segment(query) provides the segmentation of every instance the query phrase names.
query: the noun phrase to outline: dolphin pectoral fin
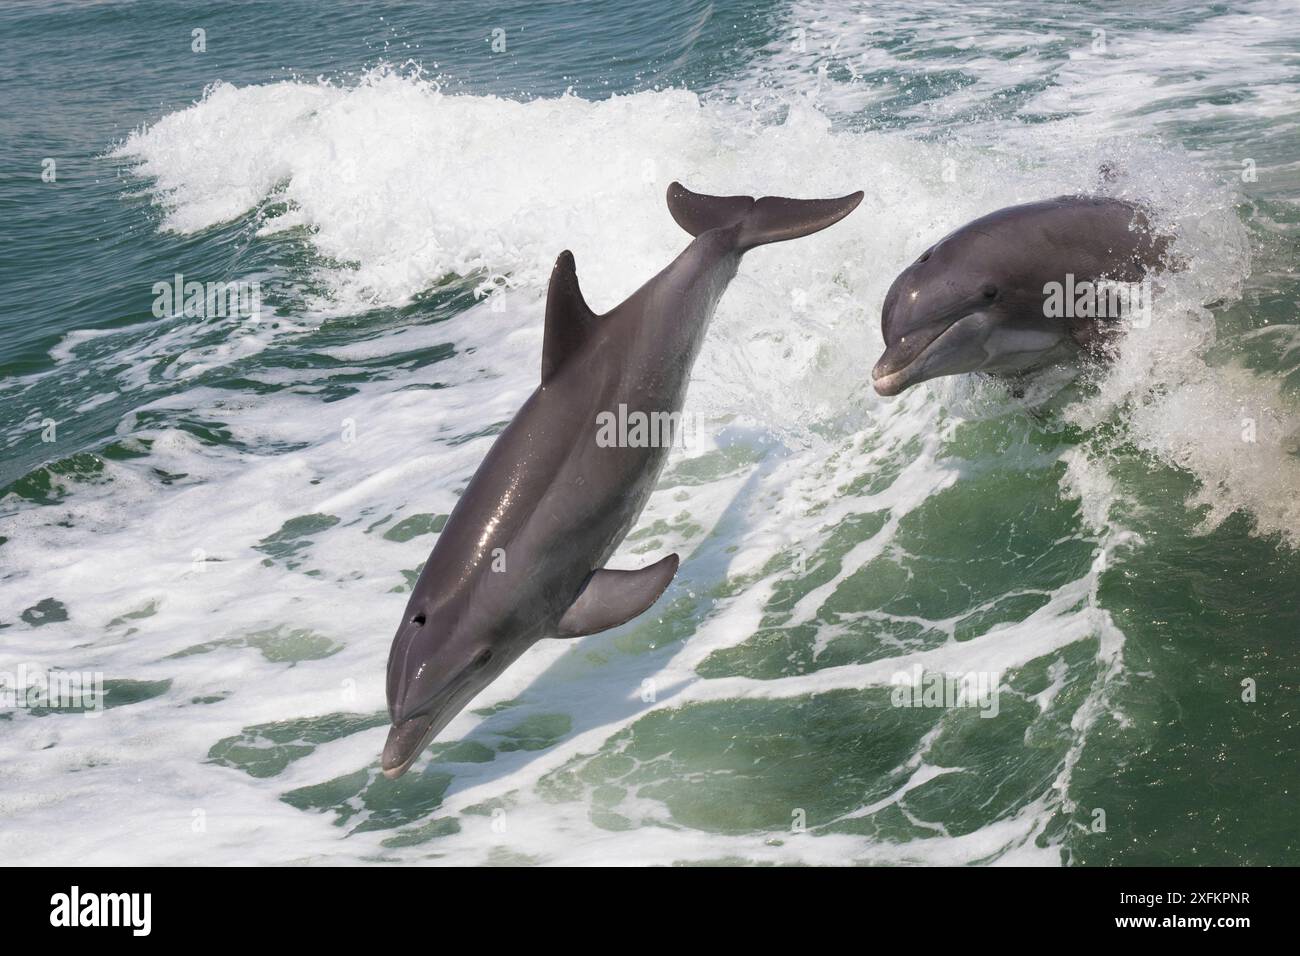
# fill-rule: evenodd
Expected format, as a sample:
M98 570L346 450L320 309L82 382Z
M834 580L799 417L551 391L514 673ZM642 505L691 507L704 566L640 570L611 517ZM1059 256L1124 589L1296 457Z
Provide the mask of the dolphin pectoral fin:
M551 276L547 297L544 334L541 381L545 383L573 352L578 350L591 332L597 317L583 299L578 282L574 258L571 252L566 250L558 257Z
M760 245L802 237L824 229L845 217L857 207L864 195L861 191L835 199L805 200L768 196L756 200L748 196L732 196L720 197L694 193L675 181L668 187L667 200L670 212L679 225L694 237L708 230L739 225L736 242L737 249L742 252Z
M575 600L559 621L557 637L577 637L596 633L622 624L640 615L655 603L671 581L678 569L679 557L674 553L647 567L637 570L620 570L600 569L593 572Z

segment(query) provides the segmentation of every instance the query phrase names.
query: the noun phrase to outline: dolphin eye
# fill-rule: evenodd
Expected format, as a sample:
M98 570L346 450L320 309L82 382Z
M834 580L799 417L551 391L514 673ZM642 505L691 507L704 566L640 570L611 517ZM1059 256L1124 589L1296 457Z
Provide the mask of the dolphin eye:
M422 610L412 617L411 623L419 627L423 627L427 619L425 614Z
M480 669L485 666L491 661L493 654L492 649L488 648L482 651L474 658L472 666L476 669Z
M991 284L989 284L984 286L982 292L984 299L993 299L997 297L998 293L997 287Z

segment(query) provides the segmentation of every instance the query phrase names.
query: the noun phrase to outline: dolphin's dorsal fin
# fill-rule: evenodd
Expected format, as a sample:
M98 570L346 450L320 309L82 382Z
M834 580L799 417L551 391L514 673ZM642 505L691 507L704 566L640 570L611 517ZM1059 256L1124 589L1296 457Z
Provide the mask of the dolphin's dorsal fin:
M837 222L854 210L864 197L861 191L839 198L806 200L769 196L757 199L747 196L713 196L695 193L675 181L668 187L667 200L670 213L678 224L694 237L711 229L737 227L735 246L742 253L759 245L802 237L819 231Z
M656 563L638 570L620 570L600 569L593 572L575 600L559 621L557 637L576 637L596 633L622 624L640 615L656 602L676 573L679 563L678 554L670 554Z
M574 258L571 252L566 250L558 257L550 279L546 305L541 380L544 384L572 353L578 350L594 326L596 316L584 301L578 283Z

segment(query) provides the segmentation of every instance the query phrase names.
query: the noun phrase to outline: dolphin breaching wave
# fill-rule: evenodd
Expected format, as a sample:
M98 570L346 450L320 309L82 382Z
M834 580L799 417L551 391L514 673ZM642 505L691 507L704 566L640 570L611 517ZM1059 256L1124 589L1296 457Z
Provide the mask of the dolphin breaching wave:
M1267 334L1234 319L1253 260L1235 189L1170 139L1138 134L1134 110L1081 112L1072 98L1109 83L1082 58L1068 61L1060 87L1040 93L1040 120L985 114L967 136L936 136L934 115L886 128L851 118L884 92L853 80L876 53L845 40L830 71L781 80L788 36L758 73L701 93L678 88L589 100L573 95L525 101L448 91L419 69L380 67L351 80L219 84L112 147L132 190L154 203L156 228L179 244L233 223L238 248L271 250L233 279L261 282L266 305L257 321L166 316L123 328L69 333L42 380L89 374L131 401L108 452L44 469L41 490L5 500L6 623L37 606L65 608L65 617L8 630L5 658L103 673L121 703L92 718L25 717L5 727L4 846L39 862L532 862L1085 863L1094 807L1081 797L1152 733L1107 577L1141 565L1157 530L1195 541L1230 525L1284 553L1298 544L1300 465L1286 440L1300 421L1278 379L1243 362L1223 339ZM545 283L559 251L572 249L586 300L599 312L622 300L685 244L663 201L672 179L700 193L821 197L866 191L861 207L831 231L751 252L720 304L693 376L685 413L697 423L610 567L637 567L674 550L684 563L655 610L609 633L537 645L458 716L404 779L385 781L377 764L385 733L384 666L390 635L436 533L493 439L538 382ZM882 299L894 276L939 236L993 208L1089 190L1144 202L1175 236L1180 269L1161 278L1152 322L1130 331L1113 365L1044 379L1022 398L986 378L939 380L886 402L870 390ZM993 676L997 708L898 706L898 675ZM110 838L67 820L113 820Z

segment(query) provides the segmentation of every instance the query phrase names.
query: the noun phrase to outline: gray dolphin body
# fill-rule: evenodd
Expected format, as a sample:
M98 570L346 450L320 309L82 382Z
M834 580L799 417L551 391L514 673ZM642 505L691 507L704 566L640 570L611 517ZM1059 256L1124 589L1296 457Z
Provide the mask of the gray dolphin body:
M1169 239L1154 231L1142 208L1122 200L1082 196L1066 196L1002 209L967 224L934 244L896 278L883 301L882 328L886 349L872 372L876 392L889 397L927 379L967 372L1017 373L1068 360L1106 340L1115 324L1095 315L1054 316L1047 287L1054 282L1071 289L1094 285L1101 279L1134 284L1162 262Z
M666 268L609 313L597 317L581 298L572 254L561 253L551 277L546 306L541 383L497 439L455 506L416 584L395 637L388 662L387 693L392 725L382 756L383 773L392 779L404 773L425 747L467 703L539 639L593 634L626 622L654 605L678 569L675 553L639 570L610 570L602 567L633 525L655 485L669 448L667 441L631 448L599 440L599 416L635 412L660 416L681 412L691 370L710 320L745 251L758 245L805 236L835 223L858 206L862 193L832 200L702 196L673 183L667 194L670 213L695 240Z

